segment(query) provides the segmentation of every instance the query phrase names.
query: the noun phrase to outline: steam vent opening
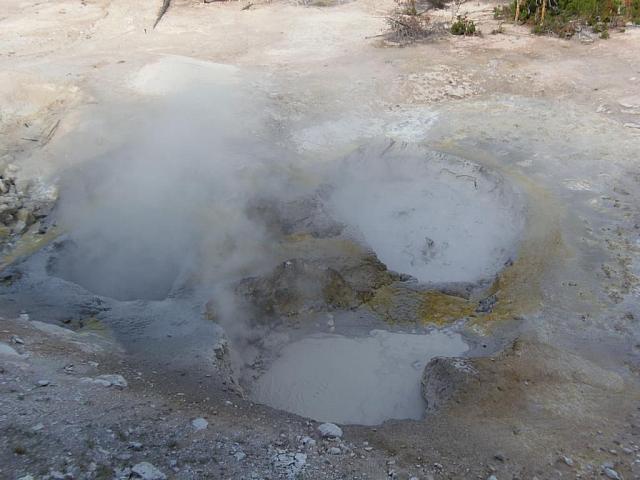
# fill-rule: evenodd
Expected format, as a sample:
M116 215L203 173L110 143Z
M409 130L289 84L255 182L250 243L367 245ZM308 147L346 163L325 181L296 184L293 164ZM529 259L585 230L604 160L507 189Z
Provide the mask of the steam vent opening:
M50 262L49 269L51 274L78 285L95 294L121 301L144 300L163 300L168 296L180 271L180 265L177 259L163 258L157 256L142 245L134 254L115 245L108 249L92 247L97 242L82 242L78 244L71 239L59 244L57 256Z

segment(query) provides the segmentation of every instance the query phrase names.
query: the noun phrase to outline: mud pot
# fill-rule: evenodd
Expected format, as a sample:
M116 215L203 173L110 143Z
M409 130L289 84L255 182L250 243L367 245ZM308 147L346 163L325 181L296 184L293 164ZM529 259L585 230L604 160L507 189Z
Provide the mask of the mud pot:
M164 473L149 478L343 479L348 478L617 478L640 476L638 437L640 191L637 81L640 29L633 27L588 44L530 35L526 27L493 19L493 4L469 2L463 6L486 35L456 38L446 35L398 48L385 40L386 18L398 4L384 0L305 5L288 2L173 2L154 30L158 2L9 2L0 6L0 65L0 321L0 478L59 478L51 470L72 471L72 478L143 478L131 469L149 461ZM340 423L342 437L321 433L319 422Z
M472 315L490 313L494 302L489 291L502 270L517 258L519 240L525 228L525 196L498 172L464 159L416 145L376 141L314 168L301 167L297 154L273 149L259 141L240 152L223 127L215 138L185 150L174 142L162 149L156 134L146 134L63 173L59 201L50 220L60 236L49 245L12 268L2 296L4 307L36 317L45 316L77 328L107 328L136 355L183 366L195 361L180 348L209 353L209 361L218 363L229 383L255 401L317 420L372 425L391 419L421 419L426 409L419 385L423 369L433 356L464 356L473 340L459 328ZM460 305L457 317L437 328L424 319L436 299ZM202 116L201 108L178 110L181 116ZM162 131L169 127L163 120L146 118ZM178 197L171 192L179 185L185 185Z

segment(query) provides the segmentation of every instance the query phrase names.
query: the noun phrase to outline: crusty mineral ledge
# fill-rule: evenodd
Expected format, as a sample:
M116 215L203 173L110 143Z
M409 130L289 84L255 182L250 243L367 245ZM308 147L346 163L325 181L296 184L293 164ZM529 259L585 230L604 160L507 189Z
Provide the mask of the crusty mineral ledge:
M590 419L597 420L601 415L601 403L615 400L623 391L625 382L619 374L602 368L589 360L532 339L516 339L509 347L495 357L483 357L470 359L441 357L435 358L425 367L422 379L422 392L427 404L427 414L443 411L456 416L481 416L481 418L508 419L519 412L528 411L532 416L532 423L545 418L547 422L554 417L585 422Z

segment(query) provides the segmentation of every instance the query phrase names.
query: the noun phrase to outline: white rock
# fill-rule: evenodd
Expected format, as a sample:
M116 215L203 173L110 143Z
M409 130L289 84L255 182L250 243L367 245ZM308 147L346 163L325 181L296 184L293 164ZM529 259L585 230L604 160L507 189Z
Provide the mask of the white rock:
M574 462L572 458L566 456L562 456L561 458L564 463L570 467L574 465Z
M18 352L8 345L6 343L0 342L0 355L2 355L19 356Z
M338 426L332 423L322 423L318 428L318 430L321 434L323 438L341 438L343 434L342 429Z
M241 451L238 451L233 454L234 458L238 461L242 461L243 460L247 457L246 453L240 450Z
M613 469L606 466L603 470L604 473L609 479L614 480L621 480L621 478L619 474Z
M302 436L301 443L306 447L312 447L316 445L316 441L312 438L308 436L304 436L303 438Z
M137 464L132 467L132 472L138 477L144 480L166 480L166 475L159 470L153 465L147 462L142 462Z
M106 387L110 387L112 383L106 380L95 378L97 379L87 379L92 383Z
M206 429L208 426L208 421L201 417L197 417L199 418L194 419L191 423L195 430L198 431Z
M42 430L43 428L44 430L44 426L42 423L38 423L31 428L31 429L33 432L37 432Z
M16 480L34 480L34 477L32 475L28 474L26 475L21 477Z
M624 124L624 127L636 129L640 129L640 123L633 123L629 122Z
M328 453L332 454L333 455L339 455L341 452L340 448L336 447L332 447L328 449Z
M41 387L45 387L49 385L50 383L50 381L48 380L40 380L37 382L37 386Z
M109 384L104 386L114 386L118 388L125 388L129 385L122 375L116 374L107 374L105 375L101 375L95 378L94 382L103 384L103 385L107 382Z
M497 480L497 477L495 475L491 475L486 479L489 480Z

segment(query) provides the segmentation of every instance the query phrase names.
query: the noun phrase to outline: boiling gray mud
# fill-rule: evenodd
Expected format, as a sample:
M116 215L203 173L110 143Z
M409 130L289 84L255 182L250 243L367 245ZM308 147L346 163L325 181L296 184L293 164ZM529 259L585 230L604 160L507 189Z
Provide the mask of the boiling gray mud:
M469 348L459 334L437 330L424 334L397 333L381 330L372 330L367 336L353 337L331 334L315 334L285 346L267 372L258 379L251 392L252 396L256 401L320 421L351 424L376 425L390 419L421 419L424 413L424 402L421 395L420 380L424 368L430 359L437 356L462 356Z
M253 400L283 410L321 420L374 425L389 419L421 419L424 406L420 392L420 377L427 362L435 356L460 356L469 348L459 333L436 329L419 333L392 331L367 303L382 288L401 285L415 291L463 284L482 290L517 252L518 239L523 228L523 200L500 175L475 164L417 146L372 145L342 159L308 168L296 164L289 155L216 137L212 144L184 150L174 136L169 142L155 131L139 136L134 143L67 174L55 215L65 234L57 242L13 267L15 279L0 288L0 303L15 311L26 310L33 319L81 325L97 321L111 331L132 354L153 359L158 363L216 367L219 374L243 379L244 392ZM316 326L315 317L331 312L362 312L362 320L347 333ZM181 133L184 144L192 145L203 136L200 131ZM272 332L285 332L285 342L270 342Z

